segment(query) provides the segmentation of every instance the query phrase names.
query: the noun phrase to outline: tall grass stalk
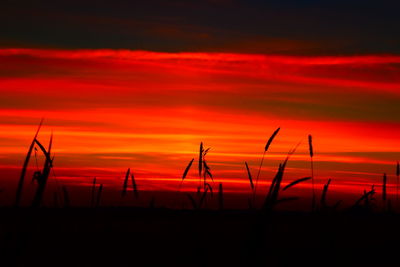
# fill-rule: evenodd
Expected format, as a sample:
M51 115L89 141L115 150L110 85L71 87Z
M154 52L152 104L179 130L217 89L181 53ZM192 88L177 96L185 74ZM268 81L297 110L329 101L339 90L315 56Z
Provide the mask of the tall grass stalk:
M253 197L253 201L254 203L256 199L256 195L258 184L259 178L261 171L262 167L266 152L267 152L272 142L280 130L280 127L278 127L273 133L268 140L265 146L262 156L260 164L256 178L255 188L254 188Z

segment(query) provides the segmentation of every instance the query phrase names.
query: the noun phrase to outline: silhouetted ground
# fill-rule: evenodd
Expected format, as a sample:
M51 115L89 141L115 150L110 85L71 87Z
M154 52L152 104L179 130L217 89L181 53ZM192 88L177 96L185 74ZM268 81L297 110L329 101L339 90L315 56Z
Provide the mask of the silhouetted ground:
M0 249L2 266L304 266L400 266L398 256L400 237L400 216L393 214L351 214L347 213L325 214L312 214L292 212L281 212L268 216L252 211L204 211L126 208L112 208L90 209L84 208L62 209L12 209L2 208L0 212Z

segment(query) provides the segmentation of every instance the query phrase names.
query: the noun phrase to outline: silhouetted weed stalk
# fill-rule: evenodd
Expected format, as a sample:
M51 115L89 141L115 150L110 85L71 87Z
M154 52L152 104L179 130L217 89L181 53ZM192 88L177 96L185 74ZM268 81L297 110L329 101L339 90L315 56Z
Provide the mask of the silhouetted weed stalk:
M268 140L265 146L262 156L260 164L256 178L256 183L253 192L253 205L255 205L256 199L257 190L259 178L261 171L262 167L266 152L267 152L272 142L280 130L280 127L278 127L273 133Z

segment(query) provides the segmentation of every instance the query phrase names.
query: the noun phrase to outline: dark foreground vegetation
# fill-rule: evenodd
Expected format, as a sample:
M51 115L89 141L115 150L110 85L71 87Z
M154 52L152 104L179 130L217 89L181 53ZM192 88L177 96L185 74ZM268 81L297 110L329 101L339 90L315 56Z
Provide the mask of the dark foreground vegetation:
M318 213L278 212L267 213L250 210L224 210L220 211L200 210L178 210L142 208L43 208L39 209L25 208L16 209L3 208L0 213L0 249L2 266L399 266L398 254L400 235L400 215L389 213L350 212Z
M248 209L230 210L224 204L227 196L222 183L215 183L206 158L210 148L205 149L201 141L197 163L199 183L196 192L185 193L180 190L195 160L190 160L184 171L176 194L186 196L181 209L156 208L154 196L147 208L133 207L108 207L102 200L103 185L94 178L91 190L90 201L86 207L73 207L70 202L70 194L66 186L61 186L62 190L54 192L54 207L59 207L59 201L62 208L46 208L43 202L47 181L53 173L52 135L46 149L37 138L41 126L41 122L26 155L16 191L14 207L0 208L0 249L2 266L400 266L398 255L400 236L400 214L393 212L398 206L400 167L396 164L396 203L387 195L387 175L383 175L381 192L377 193L374 185L362 192L356 202L345 209L338 209L342 201L333 204L327 198L331 178L326 181L320 196L316 194L314 182L313 149L312 135L308 136L310 160L310 176L284 182L284 174L287 163L300 143L290 150L285 160L279 165L266 193L261 196L261 203L257 202L257 188L265 155L280 128L276 129L266 143L254 181L250 166L245 162L251 194L248 200ZM309 212L284 211L277 209L283 203L296 203L299 197L282 197L283 192L309 180L313 186ZM44 157L43 169L34 171L33 179L36 183L36 189L29 208L21 204L29 161L32 155L36 156L36 151L41 151ZM127 201L127 195L132 193L137 204L142 196L132 171L128 168L122 186L121 201ZM213 198L217 204L211 209L207 206Z

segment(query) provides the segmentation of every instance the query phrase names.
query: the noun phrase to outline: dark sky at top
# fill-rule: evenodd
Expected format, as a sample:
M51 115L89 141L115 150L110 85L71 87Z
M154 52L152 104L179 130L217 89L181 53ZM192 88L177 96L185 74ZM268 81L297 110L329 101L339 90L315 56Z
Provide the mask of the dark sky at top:
M0 2L0 47L88 48L118 48L176 52L181 51L211 51L261 53L305 54L303 55L400 53L400 28L399 1L326 1L235 1L225 0L191 1L124 1L120 0L106 1L102 0L94 1L52 1L48 0L28 1L4 1Z

